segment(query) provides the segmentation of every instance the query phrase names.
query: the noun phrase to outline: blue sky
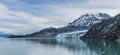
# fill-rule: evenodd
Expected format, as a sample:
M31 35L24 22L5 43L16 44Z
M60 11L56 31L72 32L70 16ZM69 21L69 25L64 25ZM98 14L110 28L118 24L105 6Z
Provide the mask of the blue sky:
M119 13L120 13L120 5L119 7L120 3L119 4L120 0L0 0L0 23L1 21L0 26L0 32L15 34L25 34L30 33L41 30L42 29L49 27L60 27L65 25L70 22L71 22L76 19L81 15L87 13L99 13L99 12L111 14L109 15L113 16Z

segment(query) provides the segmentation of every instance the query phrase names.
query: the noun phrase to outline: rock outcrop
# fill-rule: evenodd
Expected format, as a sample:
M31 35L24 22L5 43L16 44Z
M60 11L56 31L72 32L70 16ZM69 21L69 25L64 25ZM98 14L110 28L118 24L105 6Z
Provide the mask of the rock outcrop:
M91 27L89 31L82 37L80 38L83 39L105 39L112 40L119 39L120 37L120 14L116 15L116 16L106 20L101 21L103 22L97 23Z

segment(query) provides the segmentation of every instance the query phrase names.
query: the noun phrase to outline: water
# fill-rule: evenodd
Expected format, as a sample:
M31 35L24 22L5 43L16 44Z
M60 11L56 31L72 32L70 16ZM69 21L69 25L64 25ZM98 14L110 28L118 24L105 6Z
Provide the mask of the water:
M95 41L92 40L84 41L73 39L56 39L58 40L54 39L25 39L27 40L21 39L0 39L0 55L120 55L120 44L119 42L105 41L97 41L93 40Z

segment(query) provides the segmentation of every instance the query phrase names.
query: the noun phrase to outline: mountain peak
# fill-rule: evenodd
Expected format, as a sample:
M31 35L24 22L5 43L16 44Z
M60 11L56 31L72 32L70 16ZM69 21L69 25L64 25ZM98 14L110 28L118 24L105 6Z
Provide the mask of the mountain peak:
M105 13L98 13L94 14L90 13L86 13L86 14L80 16L79 18L75 20L71 23L69 25L75 26L86 27L92 27L90 26L96 23L101 22L103 20L110 18L111 16Z
M108 14L104 13L86 13L80 16L81 17L86 16L93 17L97 16L108 17L112 17Z

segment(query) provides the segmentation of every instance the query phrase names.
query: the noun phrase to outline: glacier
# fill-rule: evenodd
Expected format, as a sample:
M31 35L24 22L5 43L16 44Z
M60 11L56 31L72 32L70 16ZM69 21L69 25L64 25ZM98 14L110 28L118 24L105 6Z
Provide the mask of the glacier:
M81 37L79 36L83 36L88 30L82 30L80 31L69 32L65 33L59 34L54 38L60 39L58 38L73 38L77 39Z
M70 22L68 26L75 26L79 28L80 30L72 32L70 32L59 34L56 36L54 37L58 39L61 38L74 38L78 39L82 36L95 24L101 22L110 18L111 18L111 16L105 13L89 14L87 13L83 15L82 15L77 19L72 22L71 24Z

